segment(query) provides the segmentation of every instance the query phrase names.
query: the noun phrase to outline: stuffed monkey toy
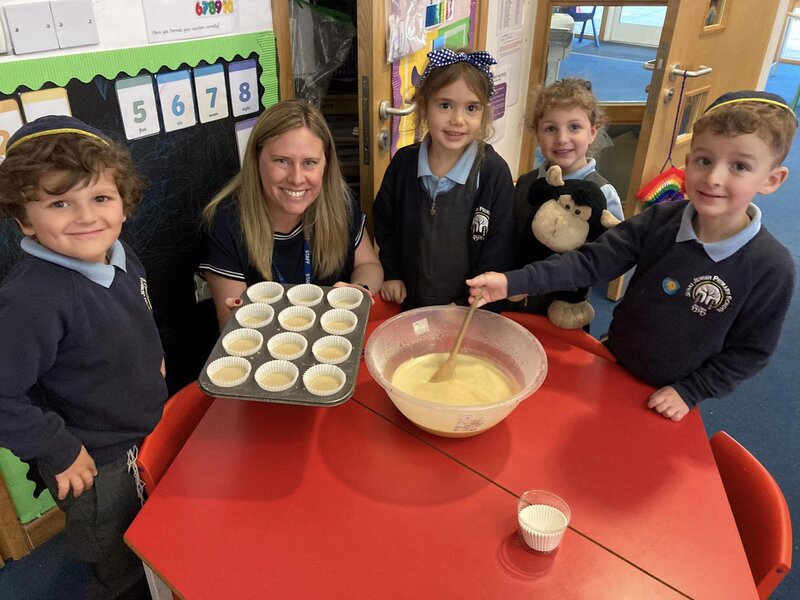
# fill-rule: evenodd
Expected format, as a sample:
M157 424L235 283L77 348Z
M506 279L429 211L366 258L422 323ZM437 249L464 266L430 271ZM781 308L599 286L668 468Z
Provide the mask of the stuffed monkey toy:
M529 191L528 201L532 209L532 219L525 226L518 250L518 263L523 264L545 259L555 253L559 254L579 248L583 244L594 240L607 229L620 223L607 209L606 199L600 187L590 181L575 179L563 180L560 166L554 165L548 169L546 176L533 183ZM525 311L548 315L553 324L566 329L576 329L585 327L594 319L595 311L587 300L588 288L573 291L557 292L534 297L517 296L509 299L513 301L525 300Z

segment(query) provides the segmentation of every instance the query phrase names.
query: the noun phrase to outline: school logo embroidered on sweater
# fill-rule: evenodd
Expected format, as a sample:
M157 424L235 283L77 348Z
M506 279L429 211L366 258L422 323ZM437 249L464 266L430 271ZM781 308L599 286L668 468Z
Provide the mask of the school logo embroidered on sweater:
M478 207L474 213L471 227L472 237L473 241L485 241L487 232L488 232L490 211L489 211L482 207Z
M691 298L694 302L691 311L701 316L705 316L710 311L723 312L729 305L732 299L730 289L726 283L718 276L705 275L696 278L686 287L685 296Z
M140 292L145 301L146 304L149 310L152 311L152 305L150 300L149 295L147 280L140 276Z

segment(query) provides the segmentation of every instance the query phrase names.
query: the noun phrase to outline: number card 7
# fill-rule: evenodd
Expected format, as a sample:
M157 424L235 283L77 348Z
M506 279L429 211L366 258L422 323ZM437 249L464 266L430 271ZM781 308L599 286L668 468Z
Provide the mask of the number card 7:
M156 79L165 130L169 132L193 126L196 124L194 105L194 96L191 83L191 76L188 70L156 74Z
M194 68L194 81L200 122L204 123L228 117L229 112L225 79L223 66L219 63L206 66Z

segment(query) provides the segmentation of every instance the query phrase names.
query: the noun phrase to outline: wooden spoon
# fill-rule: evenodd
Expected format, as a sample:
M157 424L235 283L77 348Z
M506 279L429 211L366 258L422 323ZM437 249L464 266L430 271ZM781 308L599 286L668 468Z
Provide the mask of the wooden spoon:
M479 303L480 298L476 297L471 305L461 326L453 348L448 357L431 378L429 382L438 382L453 379L455 372L455 360L467 329L471 319Z

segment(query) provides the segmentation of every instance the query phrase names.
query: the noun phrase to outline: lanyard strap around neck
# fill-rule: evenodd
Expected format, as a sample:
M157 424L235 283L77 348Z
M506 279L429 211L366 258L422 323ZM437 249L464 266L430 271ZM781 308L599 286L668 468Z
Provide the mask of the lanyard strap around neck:
M307 238L304 238L304 275L305 283L311 283L312 271L311 255L309 242ZM273 270L275 277L279 283L284 284L288 283L277 266L277 265L273 259Z

